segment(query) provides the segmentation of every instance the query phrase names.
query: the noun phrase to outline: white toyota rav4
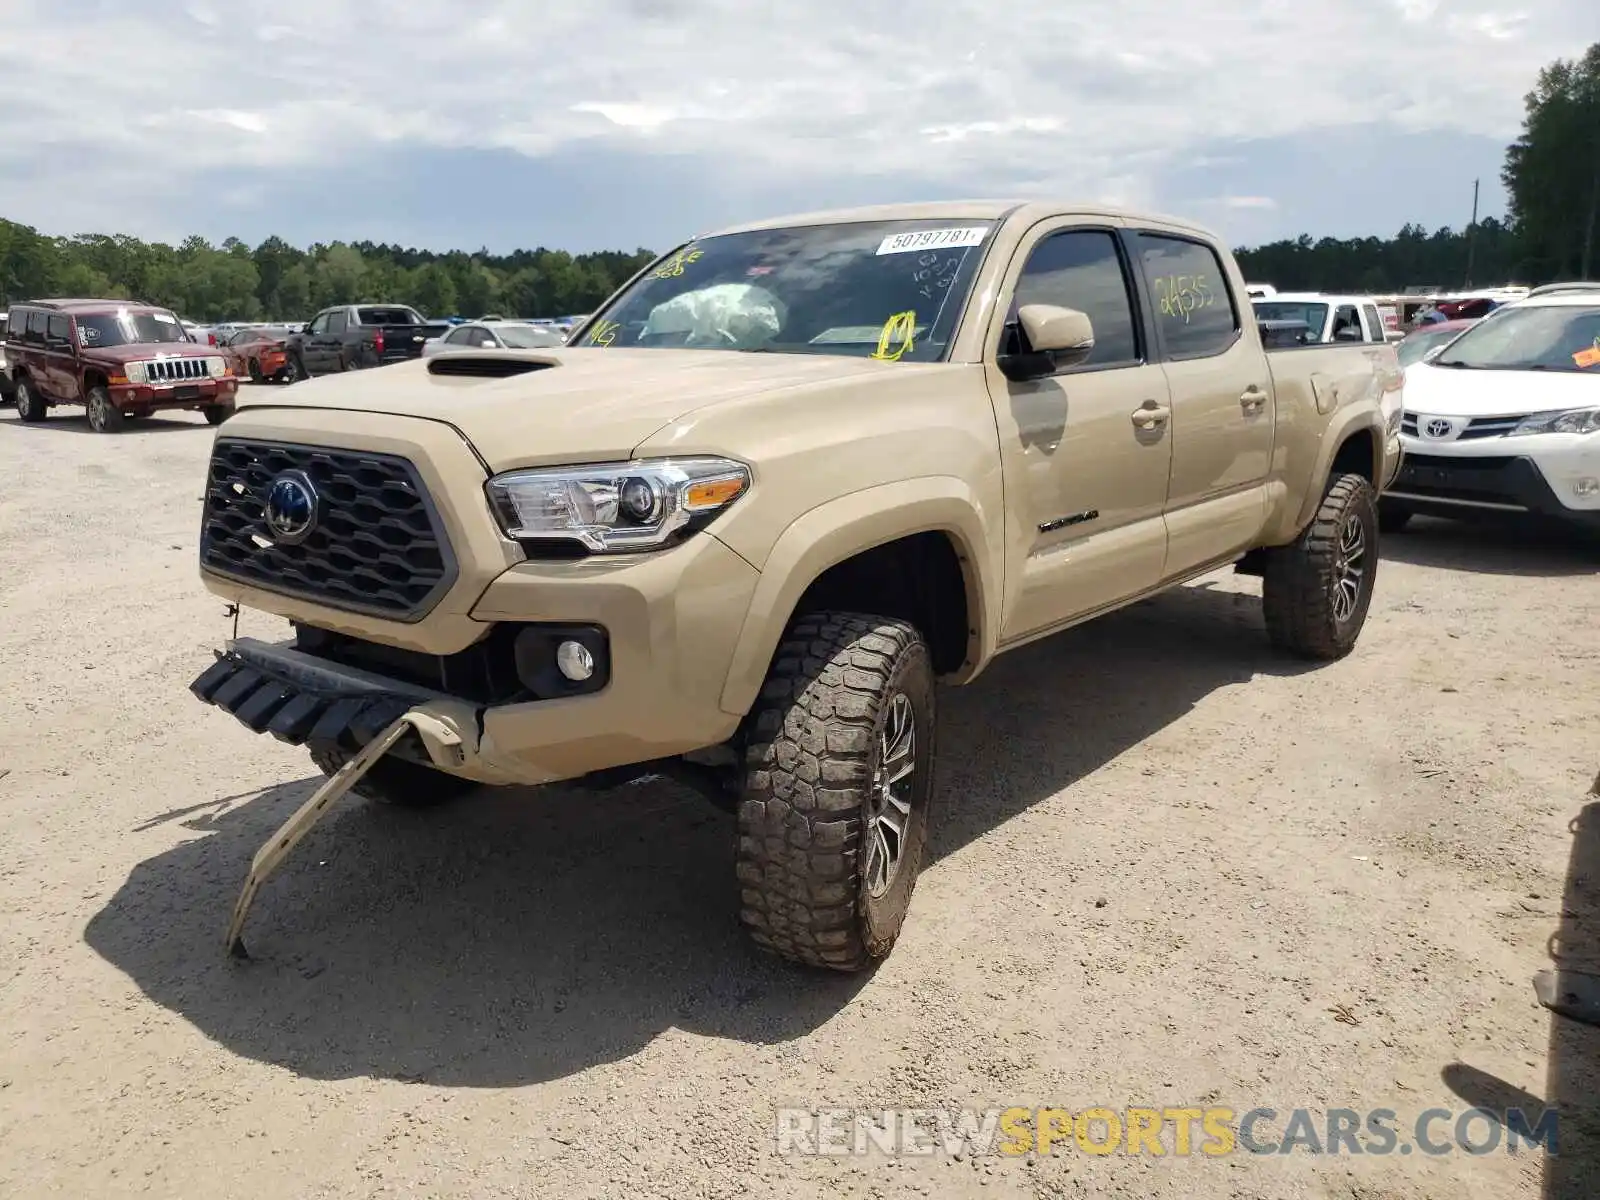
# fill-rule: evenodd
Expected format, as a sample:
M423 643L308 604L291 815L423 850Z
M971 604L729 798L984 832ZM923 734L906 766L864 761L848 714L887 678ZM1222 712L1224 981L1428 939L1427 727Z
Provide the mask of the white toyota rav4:
M1600 283L1571 283L1535 288L1526 299L1504 306L1407 369L1400 441L1406 454L1400 472L1380 504L1383 528L1397 530L1415 513L1460 517L1478 513L1534 514L1600 530Z

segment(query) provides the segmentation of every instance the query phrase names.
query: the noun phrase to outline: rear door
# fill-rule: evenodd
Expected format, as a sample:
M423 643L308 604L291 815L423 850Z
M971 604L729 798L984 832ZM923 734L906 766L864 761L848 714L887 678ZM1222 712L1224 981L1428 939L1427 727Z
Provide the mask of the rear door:
M1078 618L1157 585L1166 550L1162 511L1173 444L1161 416L1167 406L1167 383L1160 367L1150 363L1148 328L1141 318L1136 273L1116 225L1056 219L1036 225L1019 245L1004 282L1005 319L996 353L1018 344L1017 310L1024 304L1050 304L1082 310L1091 318L1097 343L1088 361L1042 379L1013 383L985 356L999 432L1006 491L1008 564L1002 640L1015 641Z
M77 348L74 342L75 332L71 318L63 313L50 313L46 320L45 342L48 384L51 396L63 400L82 400L81 385L77 368Z
M1152 300L1157 339L1172 400L1172 467L1165 503L1168 549L1163 577L1179 578L1251 545L1267 519L1266 487L1274 444L1275 402L1265 357L1256 338L1244 336L1243 320L1251 311L1246 297L1214 246L1193 235L1142 228L1133 236Z

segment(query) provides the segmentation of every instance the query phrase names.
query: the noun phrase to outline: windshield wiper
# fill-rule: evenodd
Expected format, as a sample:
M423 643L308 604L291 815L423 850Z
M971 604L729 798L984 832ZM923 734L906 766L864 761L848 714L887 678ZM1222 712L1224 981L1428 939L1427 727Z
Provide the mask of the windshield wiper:
M1443 367L1459 369L1475 369L1469 367L1466 363L1461 360L1453 360L1435 359L1432 365Z

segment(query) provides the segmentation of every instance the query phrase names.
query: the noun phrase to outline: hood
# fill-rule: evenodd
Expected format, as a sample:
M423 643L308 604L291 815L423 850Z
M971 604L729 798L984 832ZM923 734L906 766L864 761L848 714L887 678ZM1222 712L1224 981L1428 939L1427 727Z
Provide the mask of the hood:
M782 389L821 385L859 377L941 369L935 364L904 364L841 356L662 349L584 348L441 355L372 370L316 378L264 398L259 406L242 397L240 407L302 407L372 412L436 420L458 428L495 472L516 467L624 458L664 425L706 406ZM520 361L537 364L536 370L504 379L432 374L429 368L470 358L482 362Z
M1563 409L1600 406L1600 373L1556 372L1446 368L1420 362L1405 368L1404 408L1409 412L1425 415L1478 417L1523 415Z
M131 345L85 347L80 354L86 359L120 364L157 358L202 358L216 356L219 352L218 348L194 343L144 343Z

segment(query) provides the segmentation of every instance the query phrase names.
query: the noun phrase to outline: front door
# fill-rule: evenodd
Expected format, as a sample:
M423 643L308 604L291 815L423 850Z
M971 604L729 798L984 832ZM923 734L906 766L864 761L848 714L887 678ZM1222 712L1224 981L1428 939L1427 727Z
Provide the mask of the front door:
M331 310L317 315L311 323L302 341L304 366L308 372L319 373L329 368L330 358L328 351L328 333L332 314Z
M1006 319L998 351L1004 352L1022 338L1015 316L1024 304L1049 304L1085 311L1094 326L1095 348L1088 361L1045 378L1024 382L1008 381L991 359L987 369L1000 435L1006 496L1007 572L1002 641L1012 641L1042 632L1153 587L1159 580L1166 548L1162 512L1173 445L1166 423L1169 390L1161 366L1150 365L1133 285L1132 267L1116 228L1055 221L1040 225L1025 238L1008 273Z
M1168 549L1163 577L1174 580L1250 547L1264 528L1268 512L1266 488L1274 446L1275 400L1266 357L1257 340L1243 336L1243 318L1252 311L1240 284L1230 278L1213 246L1191 237L1145 230L1133 238L1147 282L1172 402L1172 465L1165 506Z

